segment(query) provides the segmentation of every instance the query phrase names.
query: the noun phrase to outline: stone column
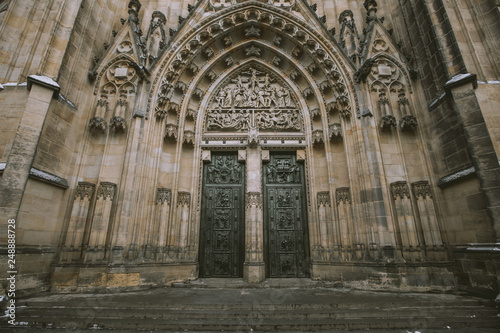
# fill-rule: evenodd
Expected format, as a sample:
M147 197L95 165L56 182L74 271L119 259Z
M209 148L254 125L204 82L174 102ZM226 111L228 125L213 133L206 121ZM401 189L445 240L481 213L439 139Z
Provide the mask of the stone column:
M246 187L245 214L245 258L243 274L245 281L254 283L265 281L265 268L263 252L263 221L262 188L262 170L261 147L249 147L247 150L246 180L247 179Z
M474 91L477 86L476 74L461 74L456 76L445 85L446 92L451 95L454 101L456 109L462 121L464 130L471 153L476 173L479 179L481 189L486 198L487 204L487 210L496 234L495 237L497 242L500 242L500 173L499 158L496 154L481 109Z
M89 214L89 211L95 190L95 185L87 182L79 182L76 191L70 219L62 254L61 259L62 262L79 260L80 259L87 218Z
M155 246L155 252L156 254L155 259L158 261L165 261L167 252L166 247L167 238L170 233L171 227L170 215L171 203L171 190L166 188L158 188L156 198L155 216L154 218L155 222L155 226L152 231L155 235L156 238L152 245Z
M106 251L106 243L111 217L112 206L117 190L117 185L109 182L101 182L99 185L96 196L97 197L94 210L94 214L85 256L85 262L101 261L105 259Z
M343 260L348 261L354 259L355 255L353 248L354 246L354 240L355 234L354 229L351 223L352 219L351 196L349 187L342 187L336 189L336 200L338 212L338 218L340 230L342 257Z
M6 241L7 233L4 229L8 219L17 219L18 212L22 201L24 192L35 155L43 127L49 108L52 98L57 97L60 89L59 85L49 77L33 75L28 77L28 83L27 87L30 92L26 104L16 135L14 139L0 183L0 216L2 216L2 230L0 238Z
M443 260L447 257L440 231L437 219L437 215L435 209L430 184L426 181L421 181L412 183L413 194L416 199L417 207L420 217L425 246L425 252L428 259L435 260Z
M402 180L397 182L391 183L391 189L395 205L398 224L402 245L403 257L407 260L413 261L420 259L418 234L410 198L410 193L408 184Z

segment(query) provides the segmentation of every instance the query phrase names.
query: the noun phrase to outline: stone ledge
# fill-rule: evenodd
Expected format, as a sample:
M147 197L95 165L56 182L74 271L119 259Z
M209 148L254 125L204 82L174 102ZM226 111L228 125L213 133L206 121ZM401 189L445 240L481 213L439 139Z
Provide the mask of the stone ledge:
M473 166L468 168L454 173L441 178L438 181L437 186L441 188L445 188L446 187L470 178L477 176L475 167ZM500 166L500 162L499 160L499 164Z
M469 243L471 244L456 245L454 249L453 248L453 252L464 253L486 253L491 254L500 255L500 243Z
M36 168L32 168L31 167L29 176L34 179L42 181L48 183L52 185L66 189L69 188L68 182L67 180L63 178L42 170ZM6 167L6 163L2 162L1 164L0 162L0 173L3 173Z
M49 246L25 246L19 245L21 246L16 246L16 254L36 254L51 253L55 253L56 251L57 250L53 247ZM7 245L0 245L0 255L4 255L8 254L8 249Z

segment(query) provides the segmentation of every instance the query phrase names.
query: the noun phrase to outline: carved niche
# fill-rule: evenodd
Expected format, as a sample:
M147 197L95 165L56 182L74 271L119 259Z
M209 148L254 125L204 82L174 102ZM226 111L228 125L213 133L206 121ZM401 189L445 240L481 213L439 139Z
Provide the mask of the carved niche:
M256 67L246 67L225 81L214 96L206 117L206 131L246 131L250 128L257 128L263 131L301 131L303 127L299 110L290 89L286 87L274 77L263 70Z

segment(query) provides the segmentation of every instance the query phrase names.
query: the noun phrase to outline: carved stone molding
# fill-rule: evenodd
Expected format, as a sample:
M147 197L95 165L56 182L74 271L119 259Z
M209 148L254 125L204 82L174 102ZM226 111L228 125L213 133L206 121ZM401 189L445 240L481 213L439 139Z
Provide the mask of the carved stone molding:
M321 112L319 108L315 108L310 111L310 113L311 119L315 119L321 116Z
M330 196L330 192L329 191L325 191L323 192L318 192L317 194L317 198L318 206L331 206Z
M306 87L308 88L304 89L302 93L303 97L307 99L310 96L314 96L314 93L311 87Z
M193 96L195 96L199 99L201 100L203 98L204 94L205 94L203 90L199 88L196 88L193 93Z
M427 196L431 198L433 198L431 188L428 181L420 181L410 184L412 185L413 193L418 200L421 196L422 199L426 199Z
M97 199L102 198L105 200L109 197L111 202L115 198L117 186L115 183L107 182L100 182L97 192Z
M89 200L92 198L95 191L95 184L90 183L86 182L79 182L76 189L75 196L75 201L79 196L80 200L83 200L86 196Z
M93 117L89 122L89 127L91 130L104 131L106 130L107 126L107 124L105 120L101 117Z
M404 181L399 181L390 184L393 197L394 200L407 198L409 199L410 197L410 192L408 184Z
M189 192L178 192L177 206L190 206L191 196Z
M336 189L336 202L338 206L341 202L345 204L349 203L350 204L352 203L351 198L350 188L348 187L341 187Z
M157 189L156 198L156 204L165 204L170 205L171 203L171 189L165 188L159 188Z
M262 208L262 198L261 193L257 192L247 192L245 196L245 201L246 205L245 205L247 209L251 208L252 207L256 207L260 209Z
M338 142L342 141L342 137L343 137L341 124L337 123L335 123L329 125L329 137L331 142Z

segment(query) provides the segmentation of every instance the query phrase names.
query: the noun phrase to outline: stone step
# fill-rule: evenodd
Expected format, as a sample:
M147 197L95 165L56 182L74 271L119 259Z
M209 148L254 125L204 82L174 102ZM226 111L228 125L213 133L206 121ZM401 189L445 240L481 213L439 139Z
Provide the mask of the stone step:
M194 309L187 307L183 309L172 309L158 308L96 307L92 308L93 312L104 315L108 318L119 318L123 316L130 318L161 318L168 319L175 318L196 319L215 318L220 319L243 318L275 318L279 319L294 318L392 318L406 318L422 316L431 317L437 312L441 316L453 316L458 318L477 317L494 317L497 313L496 309L473 306L427 307L398 307L374 308L370 310L347 308L342 309L334 308L312 308L304 309L296 308L292 311L284 309L276 310L271 310L257 306L252 309L214 309L207 306L202 309L198 308ZM29 318L39 317L48 318L72 318L85 317L89 311L81 308L63 307L28 307L26 308L18 308L18 316Z
M263 332L324 331L333 332L337 330L388 330L404 329L403 333L412 329L425 333L424 328L438 332L448 326L458 329L490 333L500 326L500 318L492 300L455 294L425 294L351 291L331 288L226 289L189 287L191 288L171 288L112 294L59 294L47 293L17 301L16 320L24 324L14 328L6 324L5 318L0 319L0 331L21 330L27 327L37 330L74 330L99 329L123 332L127 330L142 330L170 332L202 332L211 331L240 332L259 331Z
M248 321L244 319L228 320L177 320L173 321L169 319L141 320L126 318L110 319L112 318L74 319L70 321L62 320L45 321L39 320L31 320L24 323L33 329L42 328L65 328L69 330L87 328L105 330L138 329L145 330L188 331L226 331L224 332L257 330L264 331L290 331L341 330L364 329L405 329L412 327L423 329L442 328L450 327L457 328L475 327L488 328L498 328L498 319L494 318L474 319L458 319L454 317L444 317L440 318L414 318L400 319L396 318L392 320L372 318L368 320L350 319L321 320L303 319L290 320L284 319L261 319L257 321Z

